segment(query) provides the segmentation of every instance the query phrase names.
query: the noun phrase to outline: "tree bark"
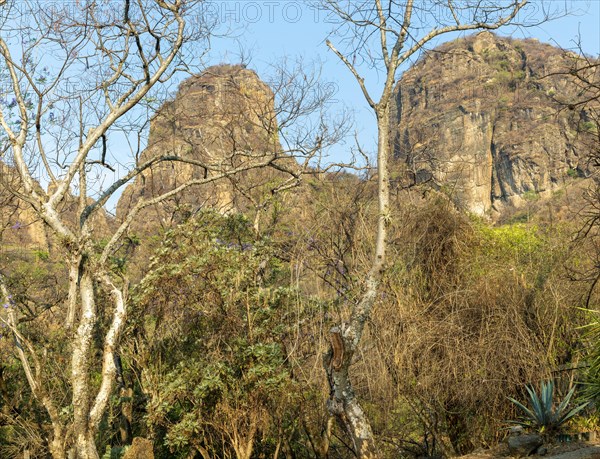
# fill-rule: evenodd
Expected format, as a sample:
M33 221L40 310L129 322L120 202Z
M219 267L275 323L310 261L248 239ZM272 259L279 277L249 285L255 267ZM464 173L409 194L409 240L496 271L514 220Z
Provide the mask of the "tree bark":
M114 360L117 368L117 385L120 397L119 408L119 427L120 441L122 445L130 445L133 439L132 433L133 413L133 389L129 383L126 380L123 370L121 358L119 354L115 354Z
M250 459L253 451L254 443L254 438L256 434L257 429L257 425L255 420L251 420L250 423L249 430L246 436L240 434L237 426L233 426L233 433L231 436L232 443L237 459Z
M350 378L349 371L353 358L361 339L363 331L376 299L384 268L387 248L387 229L390 221L388 160L390 151L389 134L390 113L388 104L381 104L376 108L378 127L378 191L379 211L374 259L365 283L365 292L359 303L353 309L351 319L345 328L333 327L330 332L331 348L324 361L330 387L329 412L337 418L351 437L356 454L359 458L370 459L379 457L370 423L354 392Z
M84 263L80 283L81 313L80 320L73 343L71 378L73 386L73 393L72 400L74 412L73 431L74 429L76 459L98 459L99 457L94 441L95 426L91 425L89 417L91 405L90 383L89 379L90 371L90 354L93 342L94 325L97 319L93 282L89 268Z
M65 328L71 329L75 323L78 304L79 271L81 261L81 257L77 254L71 257L69 269L69 285L68 300L67 313L65 321Z
M59 426L55 423L53 423L53 437L49 444L50 453L54 459L64 459L66 456L65 440L64 431L61 426Z

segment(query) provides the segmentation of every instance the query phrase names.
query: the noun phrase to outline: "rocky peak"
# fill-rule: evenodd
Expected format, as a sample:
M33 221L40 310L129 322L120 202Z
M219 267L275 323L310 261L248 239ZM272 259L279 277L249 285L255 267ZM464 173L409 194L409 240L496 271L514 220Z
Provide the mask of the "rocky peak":
M42 250L48 250L48 237L45 226L32 209L30 205L13 194L13 190L22 191L16 170L0 161L0 251L6 251L12 248L18 250L24 247L32 247Z
M25 250L34 249L41 253L54 251L59 245L57 238L50 229L37 214L31 205L19 197L24 190L16 169L0 161L0 252L12 252L19 253ZM64 223L74 231L79 223L78 212L79 198L68 192L64 199L58 204L57 209L63 219ZM91 219L91 226L97 233L102 235L107 234L112 221L104 210L100 209ZM39 194L45 194L42 186L34 180L34 184ZM54 185L49 183L47 193L50 194L55 190Z
M280 150L274 106L274 96L270 88L251 70L241 65L220 65L209 68L202 73L185 80L180 86L174 99L164 104L152 120L148 146L141 156L140 163L164 153L182 154L206 164L207 168L172 162L160 164L143 173L124 191L117 208L117 218L122 219L129 208L140 200L164 193L190 180L210 175L225 163L229 166L238 164L244 160L243 155L248 152L271 152ZM233 180L223 179L201 188L191 188L170 200L148 209L140 219L139 228L153 226L155 222L166 227L202 207L209 207L225 212L233 210L244 211L249 204L250 195L239 188L255 189L257 184L265 181L264 172L252 171L238 176Z
M398 169L407 171L416 182L427 181L435 187L449 193L459 205L476 214L499 218L505 211L522 206L529 199L550 196L553 190L587 174L586 149L580 138L581 124L586 112L562 110L556 99L558 94L565 101L578 90L565 75L559 74L567 69L573 57L556 48L531 39L521 40L499 37L487 31L447 43L429 52L404 74L396 89L396 109L391 128L394 139L394 150Z
M152 120L149 143L150 147L145 153L146 158L152 153L152 146L158 143L170 142L184 139L189 142L200 143L208 150L216 149L215 153L220 157L234 148L267 148L276 146L266 133L276 130L273 94L269 87L261 80L255 72L241 65L217 65L209 68L202 73L191 77L182 83L174 100L164 104Z

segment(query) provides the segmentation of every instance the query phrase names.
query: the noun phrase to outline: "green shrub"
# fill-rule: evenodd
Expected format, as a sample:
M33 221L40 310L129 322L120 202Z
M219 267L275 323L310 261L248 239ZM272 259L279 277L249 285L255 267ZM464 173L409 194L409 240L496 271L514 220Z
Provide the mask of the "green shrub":
M540 197L538 192L534 190L529 190L525 192L522 195L525 200L530 202L535 201L537 201Z
M135 291L135 300L145 351L147 384L142 391L153 394L147 402L145 423L158 445L157 457L186 458L203 447L214 458L233 454L231 443L219 440L235 434L255 440L255 448L270 457L283 431L285 425L292 422L299 411L296 400L300 391L293 378L286 345L296 331L300 302L299 294L289 287L287 267L274 254L270 241L255 234L248 219L241 215L222 216L213 212L202 212L169 233L153 259L149 273ZM306 311L307 318L314 311Z
M580 131L585 132L591 133L595 133L599 130L598 129L597 123L590 121L580 122Z

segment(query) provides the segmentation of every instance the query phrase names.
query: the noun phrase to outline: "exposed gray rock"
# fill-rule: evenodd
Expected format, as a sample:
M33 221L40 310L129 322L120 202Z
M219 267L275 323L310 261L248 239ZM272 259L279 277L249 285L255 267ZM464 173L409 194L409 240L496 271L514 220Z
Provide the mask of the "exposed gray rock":
M519 425L515 425L517 426L512 426L509 430L511 436L515 436L523 434L524 432L523 426Z
M546 457L549 459L596 459L600 458L600 445L595 445L589 447L567 452L560 454L549 456Z
M515 435L511 435L508 439L508 445L511 456L518 457L526 457L536 452L536 451L543 443L541 435L533 433L535 434Z

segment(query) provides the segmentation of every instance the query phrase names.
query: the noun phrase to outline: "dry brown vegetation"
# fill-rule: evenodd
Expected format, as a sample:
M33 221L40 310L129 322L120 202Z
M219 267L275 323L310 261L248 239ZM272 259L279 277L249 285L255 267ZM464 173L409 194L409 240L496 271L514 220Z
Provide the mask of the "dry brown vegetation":
M148 149L134 152L130 181L114 220L106 218L102 206L124 181L94 195L86 180L93 170L106 167L106 136L116 119L134 108L164 74L171 60L178 66L185 33L159 29L183 23L185 8L160 0L154 4L156 21L148 22L143 3L125 2L124 26L110 22L111 31L138 49L137 81L120 65L112 66L113 83L124 79L134 85L113 105L107 84L104 101L92 90L88 105L106 103L108 109L89 130L81 102L71 141L76 160L65 157L67 175L53 176L52 157L43 151L41 123L61 132L54 120L39 115L55 104L44 89L32 103L20 89L21 80L42 88L49 80L29 78L27 63L38 48L26 48L19 67L1 37L1 56L10 69L15 102L0 106L19 109L20 122L2 123L11 144L2 152L18 166L18 174L0 162L1 309L0 352L0 457L121 458L137 436L151 440L156 458L302 458L447 457L498 444L506 435L507 421L519 415L508 397L524 400L527 385L556 379L560 397L585 374L577 369L596 338L581 332L598 300L600 192L588 192L588 210L572 218L570 197L579 202L588 168L562 158L550 190L533 187L532 169L543 167L510 146L504 166L527 164L522 189L513 189L527 204L495 224L464 212L468 203L454 179L440 184L413 163L391 164L393 136L399 148L433 162L433 140L445 142L447 155L462 151L465 119L486 121L470 130L491 130L492 116L471 113L479 104L454 106L456 117L445 117L446 109L461 99L457 93L428 110L435 115L423 130L395 126L396 78L400 65L423 47L417 42L403 53L414 2L406 2L405 26L394 34L379 1L375 22L361 20L370 10L336 11L356 30L345 37L350 51L372 58L364 46L362 27L376 24L398 42L391 49L381 34L381 59L389 73L380 102L373 101L352 60L327 40L327 44L355 76L379 122L378 166L361 177L312 168L311 160L344 134L344 122L328 124L321 109L332 94L308 91L317 83L301 72L283 70L270 88L243 66L219 66L182 84L178 95L153 118ZM489 152L502 143L524 145L528 137L552 130L576 157L575 141L594 148L598 131L585 111L558 116L561 130L546 115L560 106L546 86L533 80L557 54L544 45L537 58L526 61L533 43L501 40L489 34L461 42L460 59L477 51L487 73L468 80L505 93L492 110L505 135ZM96 7L89 4L73 24L52 17L44 38L52 44L63 27L84 41L89 40L87 14ZM431 81L408 72L407 104L426 105ZM132 60L128 47L104 48L100 38L88 48L104 50L93 64L98 74L120 52L120 63ZM496 28L513 19L523 4L483 11L486 28ZM47 193L35 181L41 170L25 160L36 134L42 167L51 178ZM545 127L539 131L507 128L532 116L523 94L534 95L540 118L527 126ZM72 59L79 47L65 40L65 61L77 72L88 73L88 59ZM486 199L511 197L491 187L502 171L490 165L483 194ZM593 66L573 69L571 76L594 90ZM463 25L448 1L453 17L445 31L477 29L483 24L477 20ZM441 93L459 84L449 65L438 89ZM600 358L589 363L588 383L600 385ZM468 165L482 158L459 159L457 172L470 180ZM139 5L138 27L130 21L129 6ZM101 39L108 25L96 22L95 31ZM19 232L23 217L36 231ZM155 62L152 80L144 48ZM537 192L556 190L556 195L542 199ZM566 192L559 181L579 184ZM38 118L27 118L36 103ZM285 109L275 105L281 98L289 104ZM495 95L470 94L490 101ZM595 424L593 414L579 421Z

